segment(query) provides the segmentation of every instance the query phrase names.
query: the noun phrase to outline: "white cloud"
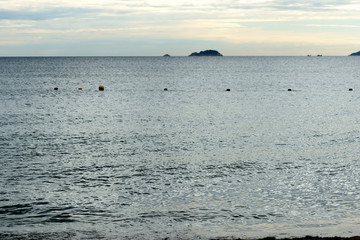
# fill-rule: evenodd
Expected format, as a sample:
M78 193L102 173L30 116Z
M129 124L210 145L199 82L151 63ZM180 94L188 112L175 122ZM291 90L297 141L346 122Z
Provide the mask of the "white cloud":
M360 28L360 25L347 25L331 24L307 24L307 26L313 27L317 27L321 28L325 27L334 28Z
M29 21L16 21L4 20L0 20L0 28L8 28L6 29L14 28L28 28L33 26L33 24Z

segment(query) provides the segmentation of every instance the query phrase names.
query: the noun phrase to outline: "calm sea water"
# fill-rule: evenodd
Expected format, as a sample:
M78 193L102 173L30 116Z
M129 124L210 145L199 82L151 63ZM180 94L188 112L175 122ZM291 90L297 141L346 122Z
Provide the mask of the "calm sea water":
M332 236L360 235L360 58L354 57L89 57L55 57L51 58L0 58L0 238L51 239L207 239L217 237L282 237L311 235ZM97 91L99 85L105 85L105 92Z

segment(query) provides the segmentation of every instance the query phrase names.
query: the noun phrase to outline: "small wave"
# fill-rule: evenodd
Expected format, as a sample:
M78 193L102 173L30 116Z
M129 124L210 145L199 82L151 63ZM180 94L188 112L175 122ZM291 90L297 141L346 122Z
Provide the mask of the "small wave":
M40 212L39 214L46 214L54 212L58 212L68 210L70 210L74 208L72 207L68 206L70 207L52 207Z
M72 216L68 213L63 213L53 216L47 220L43 221L46 222L50 222L63 223L72 222L76 222L76 220L72 218Z
M0 233L0 239L5 240L47 240L54 239L61 240L70 239L76 235L75 233L67 232L62 232L42 233L33 232L29 233L14 233L11 232L7 233Z
M33 209L33 206L30 204L15 204L17 205L12 205L4 206L0 207L0 214L16 215L20 215L25 214L29 212Z

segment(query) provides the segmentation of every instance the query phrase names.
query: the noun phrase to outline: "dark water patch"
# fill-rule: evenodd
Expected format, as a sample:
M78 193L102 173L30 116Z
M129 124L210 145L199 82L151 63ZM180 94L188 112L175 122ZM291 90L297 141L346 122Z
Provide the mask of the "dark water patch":
M30 212L33 210L33 206L30 204L15 204L17 205L13 205L1 206L0 209L0 214L15 215L22 215Z
M241 218L245 218L245 216L241 214L232 213L231 216L232 218L237 219Z
M151 218L149 219L158 218L165 217L166 215L166 213L152 211L152 212L143 213L139 214L139 217L144 218Z
M294 170L299 169L305 167L303 166L293 162L282 162L284 163L279 163L274 166L274 169L277 170Z
M0 239L5 240L52 240L56 239L61 240L71 239L77 235L74 233L66 232L62 232L42 233L33 232L27 233L14 233L8 232L10 233L0 233Z
M49 214L55 212L60 212L70 210L74 208L75 207L69 206L67 207L51 207L47 209L40 212L38 213L41 214Z
M49 218L43 221L45 223L51 222L54 223L63 223L76 222L76 220L72 218L72 215L68 213L60 213L62 214L58 214L54 216L52 216Z
M253 214L252 217L256 219L268 219L267 215L261 214Z

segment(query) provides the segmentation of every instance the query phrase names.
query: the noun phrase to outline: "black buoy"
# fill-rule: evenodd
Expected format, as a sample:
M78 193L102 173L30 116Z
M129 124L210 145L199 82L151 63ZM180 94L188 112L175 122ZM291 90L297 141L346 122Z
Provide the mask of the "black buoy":
M104 91L104 86L102 85L99 86L99 91Z
M289 88L287 91L291 91L293 90Z
M58 90L58 87L55 87L54 90Z
M229 87L227 90L226 88L226 91L230 91Z
M353 91L353 89L351 88L349 88L349 91Z
M84 90L82 88L78 88L78 90Z
M168 91L168 88L164 88L164 91Z

